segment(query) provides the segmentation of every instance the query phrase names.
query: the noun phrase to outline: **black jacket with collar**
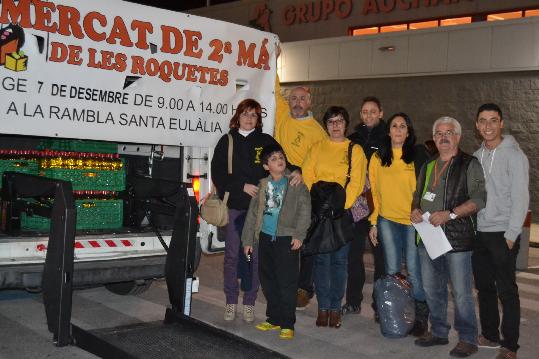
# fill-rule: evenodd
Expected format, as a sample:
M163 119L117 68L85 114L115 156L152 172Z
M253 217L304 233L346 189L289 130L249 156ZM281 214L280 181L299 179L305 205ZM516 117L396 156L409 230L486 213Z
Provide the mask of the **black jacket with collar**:
M468 194L467 177L467 169L472 161L477 161L476 158L459 150L456 156L453 157L447 169L447 178L443 198L444 210L451 210L470 199ZM452 252L472 251L476 228L476 214L464 217L459 217L446 223L443 228L447 238L453 248ZM427 163L422 167L417 180L417 191L423 191L426 181ZM412 204L412 209L420 208L421 199L422 195L418 196L414 196L414 200ZM439 158L437 157L429 162L435 161Z
M382 120L380 120L379 124L371 129L369 129L365 124L361 123L356 126L353 133L348 136L348 139L362 147L365 154L369 161L372 155L372 154L378 150L383 144L385 138L387 134L387 127L386 123Z
M260 180L267 176L267 172L263 168L260 156L262 149L266 146L272 144L277 144L277 141L271 136L257 129L245 137L239 133L237 129L231 129L229 133L232 135L233 141L232 170L232 174L228 175L228 136L224 134L217 143L211 163L212 180L221 199L226 191L230 192L227 206L233 209L244 210L248 209L251 198L243 189L245 184L258 185Z

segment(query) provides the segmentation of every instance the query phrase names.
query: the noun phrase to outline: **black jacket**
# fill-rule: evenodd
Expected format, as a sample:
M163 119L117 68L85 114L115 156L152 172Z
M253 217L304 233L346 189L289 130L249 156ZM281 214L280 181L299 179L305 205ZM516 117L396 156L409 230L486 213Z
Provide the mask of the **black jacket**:
M214 153L211 164L212 180L221 199L226 191L230 192L229 199L227 204L229 208L241 210L247 210L251 199L249 195L243 191L244 184L248 184L257 185L261 179L267 176L267 172L263 168L260 156L262 149L266 146L272 144L277 144L277 141L271 136L257 129L245 137L239 133L237 129L231 129L229 133L232 135L233 140L232 171L232 175L228 175L228 135L223 135L217 144Z
M309 228L302 250L302 255L311 255L323 253L329 253L337 250L350 241L354 239L351 214L343 208L346 200L346 193L343 187L339 183L320 181L313 185L310 192L312 207L311 225Z
M444 194L444 210L451 210L470 199L468 194L467 177L467 171L468 167L472 161L478 161L475 157L469 155L459 150L458 154L452 159L447 171L447 179ZM443 227L447 238L453 248L452 252L471 251L476 229L476 214L465 217L459 217L446 223ZM426 179L426 173L427 163L422 168L417 183L417 189L421 191L424 187ZM414 198L413 208L420 208L421 195Z
M348 139L362 147L365 154L369 161L372 155L372 154L378 150L382 146L387 135L387 127L386 123L382 120L380 120L379 124L370 130L365 124L361 123L355 128L353 133L348 136Z

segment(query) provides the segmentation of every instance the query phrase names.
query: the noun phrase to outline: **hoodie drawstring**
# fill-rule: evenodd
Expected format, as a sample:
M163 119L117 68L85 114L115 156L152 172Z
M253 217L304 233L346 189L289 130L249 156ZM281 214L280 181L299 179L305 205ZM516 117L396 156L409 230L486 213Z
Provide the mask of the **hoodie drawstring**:
M492 153L491 162L490 160L490 165L488 173L490 176L492 168L495 156L495 155L497 148L495 148ZM481 153L481 157L480 162L483 168L484 173L485 171L485 169L483 165L483 157L485 150L484 146Z

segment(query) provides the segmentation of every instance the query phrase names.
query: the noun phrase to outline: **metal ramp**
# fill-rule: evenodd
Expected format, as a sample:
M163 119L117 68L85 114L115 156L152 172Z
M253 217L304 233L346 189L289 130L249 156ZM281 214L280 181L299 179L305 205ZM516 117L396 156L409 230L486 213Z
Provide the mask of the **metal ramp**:
M185 185L163 180L147 179L148 183L142 186L142 198L170 196L171 186L175 188L176 195L174 227L165 265L165 276L169 295L170 305L162 322L153 322L94 330L86 330L71 323L73 266L76 212L71 183L22 174L5 172L3 180L3 197L14 205L18 198L36 196L54 197L54 204L50 213L39 213L51 217L51 228L43 277L43 297L49 331L53 333L54 343L59 346L75 345L102 358L120 359L127 358L176 358L286 358L286 356L190 317L191 303L191 287L193 279L198 210L192 190ZM16 217L17 206L8 207Z

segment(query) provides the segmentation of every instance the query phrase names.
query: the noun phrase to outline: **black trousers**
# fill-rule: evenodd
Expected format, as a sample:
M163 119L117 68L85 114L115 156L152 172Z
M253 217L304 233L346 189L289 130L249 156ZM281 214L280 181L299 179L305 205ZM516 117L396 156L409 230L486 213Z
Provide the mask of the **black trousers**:
M314 255L305 256L300 254L301 259L300 260L300 270L298 284L298 288L304 289L306 291L312 296L314 295L314 279L313 275Z
M368 238L368 233L371 226L366 218L358 222L354 223L354 232L356 236L350 243L350 248L348 262L348 274L346 296L346 303L355 306L360 306L364 297L362 293L365 281L365 269L364 262L365 242L368 241L374 258L374 282L385 274L385 268L383 250L381 245L374 247ZM372 308L376 311L374 288L371 297L372 295Z
M361 306L361 303L364 297L362 292L365 281L365 269L363 257L365 250L365 244L369 229L368 219L364 219L353 224L355 237L350 243L350 248L348 258L348 272L346 292L346 303L355 306Z
M380 243L375 247L369 239L369 244L370 244L374 259L374 277L373 282L375 282L386 274L385 269L385 263L383 247ZM373 300L374 305L374 288L373 290L372 296Z
M282 329L294 329L296 305L296 300L299 270L299 250L291 250L291 237L277 237L273 242L271 236L260 232L259 249L259 278L262 289L267 301L267 307L266 311L267 321L272 324L281 326Z
M518 289L515 276L516 264L516 259L519 249L520 237L515 243L512 249L508 248L503 232L478 232L472 257L472 262L475 281L478 292L479 311L482 335L489 340L499 342L503 347L516 352L518 347L520 316L520 305ZM502 340L500 340L500 317L498 309L498 297L502 305L503 315L501 325Z

